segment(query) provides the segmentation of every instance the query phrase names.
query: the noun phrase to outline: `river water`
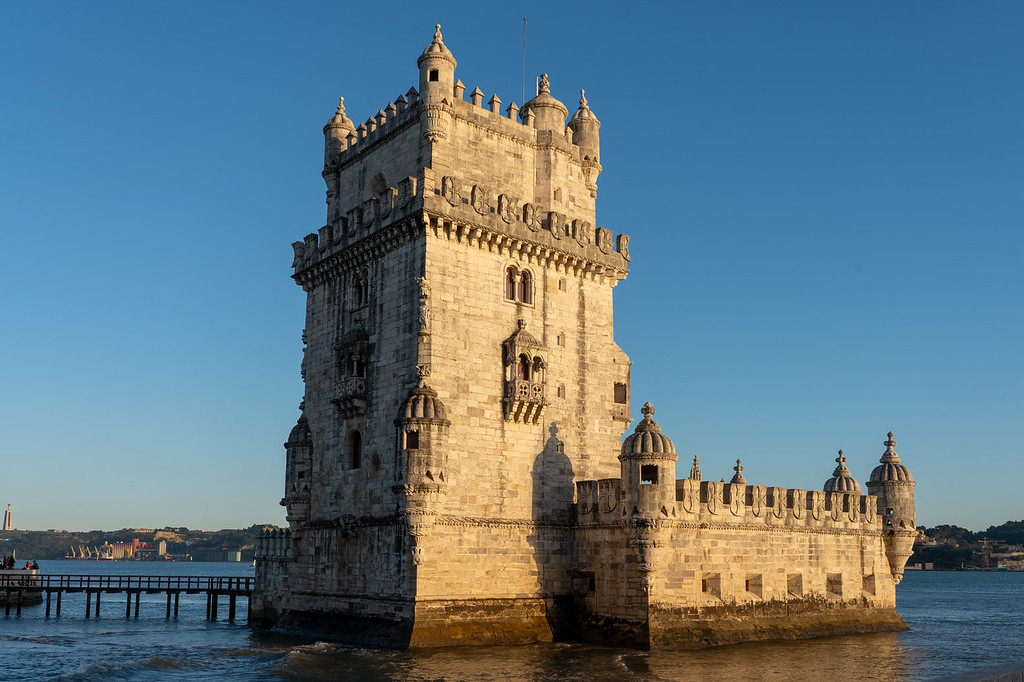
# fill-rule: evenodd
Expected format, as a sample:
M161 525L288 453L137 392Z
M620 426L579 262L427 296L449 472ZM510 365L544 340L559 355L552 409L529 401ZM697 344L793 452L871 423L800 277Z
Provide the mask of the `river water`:
M358 649L308 642L250 630L242 619L235 623L205 621L206 601L204 595L182 595L178 620L165 621L165 595L143 595L139 618L124 619L124 595L105 595L100 618L85 619L85 595L64 595L61 617L46 619L44 605L25 607L21 616L0 617L0 680L520 680L534 682L561 680L830 680L926 680L982 667L1024 660L1024 573L908 572L898 591L898 609L912 629L903 633L886 633L783 642L736 645L695 652L647 652L590 646L550 644L519 647L481 647L405 652ZM195 575L252 576L249 565L218 563L90 562L40 561L42 572L54 574Z

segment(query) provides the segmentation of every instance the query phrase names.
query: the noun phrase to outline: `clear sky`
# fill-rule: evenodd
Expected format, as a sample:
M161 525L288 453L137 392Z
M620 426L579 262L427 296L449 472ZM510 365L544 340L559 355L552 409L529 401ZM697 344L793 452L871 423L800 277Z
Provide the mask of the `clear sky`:
M705 478L728 478L739 456L749 483L820 489L840 447L863 485L891 428L916 481L919 524L953 523L977 530L1023 516L1024 455L1021 340L1024 335L1024 88L1024 4L1017 2L811 2L597 3L361 3L7 3L0 26L0 505L13 504L15 527L83 529L165 525L216 528L283 522L284 441L298 414L304 296L290 278L291 242L323 225L322 129L341 95L357 124L417 83L416 59L439 21L465 85L522 104L522 17L527 16L527 92L539 72L549 73L553 94L574 110L581 86L603 127L598 224L631 234L632 275L616 289L616 341L632 357L633 418L647 399L680 455L681 476L699 453Z

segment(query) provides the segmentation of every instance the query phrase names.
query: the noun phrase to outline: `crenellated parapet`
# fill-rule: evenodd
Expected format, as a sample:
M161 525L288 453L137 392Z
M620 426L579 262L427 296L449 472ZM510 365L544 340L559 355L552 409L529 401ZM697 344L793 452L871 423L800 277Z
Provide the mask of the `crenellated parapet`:
M878 499L873 495L820 491L686 479L675 480L675 506L657 515L667 524L685 527L702 527L706 524L719 527L808 529L814 531L843 530L880 530L881 524L877 512ZM627 509L621 479L577 481L576 518L581 525L618 524L631 510Z

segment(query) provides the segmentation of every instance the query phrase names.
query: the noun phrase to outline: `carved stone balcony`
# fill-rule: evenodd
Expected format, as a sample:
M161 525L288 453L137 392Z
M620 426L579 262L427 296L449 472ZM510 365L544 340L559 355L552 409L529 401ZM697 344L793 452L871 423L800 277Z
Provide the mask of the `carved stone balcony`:
M340 382L338 395L331 400L343 418L365 415L367 402L366 395L366 380L362 377L347 377Z
M524 423L538 423L547 404L544 384L519 379L506 381L503 402L506 420Z

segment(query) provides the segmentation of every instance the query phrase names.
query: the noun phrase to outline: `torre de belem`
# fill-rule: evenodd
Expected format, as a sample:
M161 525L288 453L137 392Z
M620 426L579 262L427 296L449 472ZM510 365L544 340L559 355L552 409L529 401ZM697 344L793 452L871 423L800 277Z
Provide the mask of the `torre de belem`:
M324 128L327 223L294 245L294 278L307 295L302 374L305 384L302 412L286 443L285 492L288 530L266 532L257 545L257 588L250 605L256 623L339 641L397 647L585 641L645 648L689 648L749 640L905 629L894 596L915 537L914 481L894 450L892 432L864 493L839 454L834 474L819 491L747 484L738 462L732 482L703 481L696 460L688 478L676 480L676 449L646 404L631 434L630 360L613 337L613 289L630 271L629 237L595 225L600 123L582 94L572 117L542 74L536 96L519 108L475 89L467 95L439 28L418 59L419 84L356 126L341 103Z

